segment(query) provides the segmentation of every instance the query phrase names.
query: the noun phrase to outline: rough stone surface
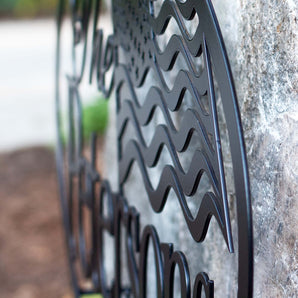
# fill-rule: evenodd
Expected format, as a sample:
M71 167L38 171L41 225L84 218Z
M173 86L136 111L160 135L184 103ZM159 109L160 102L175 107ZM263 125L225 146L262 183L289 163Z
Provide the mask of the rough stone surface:
M297 7L294 1L236 0L229 1L213 0L226 45L237 91L247 151L251 188L254 229L254 264L255 268L254 283L254 297L296 297L298 290L297 230L298 222L298 123L297 86L298 80L297 67L298 63L297 30ZM157 226L161 240L174 242L175 248L183 250L190 261L190 271L194 273L201 270L208 272L210 278L215 280L215 297L237 297L237 255L228 253L216 223L212 219L207 238L203 244L194 244L192 239L185 233L186 227L180 211L171 199L165 210L166 215L161 217L153 214L150 210L138 170L134 167L135 171L125 189L127 196L142 214L144 224L151 221ZM109 127L113 137L107 140L107 163L106 168L108 173L114 163L109 157L116 144L114 127ZM229 191L233 234L237 235L232 187ZM225 163L227 173L231 173L229 157ZM117 177L116 173L110 173L108 177ZM152 134L153 127L147 131L148 135Z
M297 66L298 59L297 52L297 7L294 1L242 1L213 1L222 28L234 76L239 102L247 151L250 175L254 225L255 278L254 287L254 297L296 297L298 289L297 230L298 219L297 215L298 205L298 151Z

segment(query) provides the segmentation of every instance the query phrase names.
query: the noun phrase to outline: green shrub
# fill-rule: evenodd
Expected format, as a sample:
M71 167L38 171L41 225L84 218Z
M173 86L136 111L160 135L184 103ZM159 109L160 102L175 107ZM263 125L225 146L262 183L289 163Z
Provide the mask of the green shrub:
M14 8L14 16L19 17L25 17L23 16L29 17L33 17L37 15L39 8L36 4L35 0L18 0Z
M104 99L100 98L95 100L91 103L83 106L83 133L84 139L89 139L90 136L92 132L95 132L99 134L103 134L104 133L107 126L108 120L108 108L107 101Z
M17 17L20 18L33 17L46 15L50 16L54 16L56 11L59 0L0 0L0 15Z
M59 0L0 0L0 16L10 17L25 18L33 18L39 16L55 16ZM102 6L101 10L102 12L106 11L106 5L105 1L101 1L101 6ZM68 1L65 1L65 7L69 6ZM69 12L69 9L65 10Z
M87 143L93 131L101 136L105 132L108 122L108 101L101 97L97 97L92 102L83 105L82 110L82 122L83 138ZM67 144L68 140L68 126L67 122L69 117L63 117L61 135L62 140L63 144Z
M0 12L4 12L7 13L13 10L14 7L17 1L18 0L0 0Z

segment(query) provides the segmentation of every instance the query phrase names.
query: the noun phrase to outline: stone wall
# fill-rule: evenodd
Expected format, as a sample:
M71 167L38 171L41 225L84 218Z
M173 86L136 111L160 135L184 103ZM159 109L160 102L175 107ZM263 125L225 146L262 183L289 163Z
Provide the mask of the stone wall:
M297 5L293 0L275 1L249 1L241 0L225 1L215 0L214 5L222 29L231 64L238 96L246 144L250 177L253 210L254 230L255 275L254 290L255 297L296 297L298 290L298 243L297 239L298 211L298 108L297 84L298 80L297 67L298 63L297 20Z

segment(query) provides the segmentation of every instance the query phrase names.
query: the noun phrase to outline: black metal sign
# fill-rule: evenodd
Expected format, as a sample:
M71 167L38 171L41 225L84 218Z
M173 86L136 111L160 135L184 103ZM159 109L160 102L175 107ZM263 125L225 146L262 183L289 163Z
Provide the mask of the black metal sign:
M153 225L141 226L139 213L125 194L124 187L134 163L138 166L150 205L154 212L161 213L167 203L169 190L174 192L190 234L194 242L204 242L211 218L215 218L230 254L234 252L234 242L232 233L222 145L222 138L228 139L232 165L237 209L238 297L252 297L253 273L252 222L247 165L242 130L233 80L218 23L210 0L167 0L163 1L143 0L116 0L112 1L113 34L105 40L102 30L98 29L100 1L84 0L71 0L68 5L61 0L59 5L56 80L57 132L57 164L64 223L66 231L70 265L74 291L77 298L82 292L101 293L105 297L146 297L147 279L147 264L149 245L153 246L157 297L173 297L175 267L179 270L181 297L201 297L202 290L206 297L213 297L215 285L206 272L198 272L192 285L189 272L187 256L169 243L162 243ZM86 158L83 149L82 120L82 105L80 97L81 81L87 77L107 98L115 91L117 123L117 139L119 174L119 192L113 192L108 181L100 177L96 167L96 135L91 137L91 159ZM71 56L73 61L72 72L63 74L60 65L62 20L67 6L70 11L72 34ZM61 130L61 75L67 81L68 101L68 146L63 145ZM114 274L111 284L107 282L104 251L104 233L108 233L114 241ZM203 174L207 176L211 189L205 192L195 215L191 212L186 197L196 197ZM169 153L172 162L161 167L159 182L154 186L148 169L157 167L163 148ZM180 154L188 152L193 136L199 137L200 145L193 151L190 166L186 170L181 163ZM164 122L155 126L151 142L147 142L142 129L152 123L156 110L161 111ZM124 246L129 278L128 284L123 282L121 247ZM225 134L220 133L219 114L219 101L225 120ZM91 219L89 228L85 229L84 208L90 209ZM133 126L134 136L125 141L128 125ZM173 113L179 114L179 126L173 117ZM175 29L167 30L171 21L176 25ZM89 280L88 286L84 288L81 280ZM87 241L88 236L92 240L89 248ZM91 56L86 55L87 49L91 50Z

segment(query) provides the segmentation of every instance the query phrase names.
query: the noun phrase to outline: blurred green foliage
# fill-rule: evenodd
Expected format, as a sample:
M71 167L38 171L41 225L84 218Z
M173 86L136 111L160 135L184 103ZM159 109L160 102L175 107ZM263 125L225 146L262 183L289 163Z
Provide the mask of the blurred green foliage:
M53 16L56 14L56 10L59 0L0 0L0 17L26 18L30 18L46 16ZM101 12L105 12L107 8L105 1L101 1ZM68 1L65 1L66 7L68 6Z
M89 139L90 136L92 132L95 132L99 134L103 134L104 133L107 126L108 120L108 105L106 100L102 98L99 98L90 103L83 106L83 133L84 139Z
M30 17L31 18L39 16L55 15L58 0L0 0L0 15L2 16L22 18L26 18Z
M99 135L103 135L107 127L108 123L108 101L102 97L99 96L89 103L83 104L82 111L82 120L83 138L87 143L90 138L91 134L94 132ZM63 118L63 125L61 131L61 139L64 145L68 143L67 122L68 117Z

